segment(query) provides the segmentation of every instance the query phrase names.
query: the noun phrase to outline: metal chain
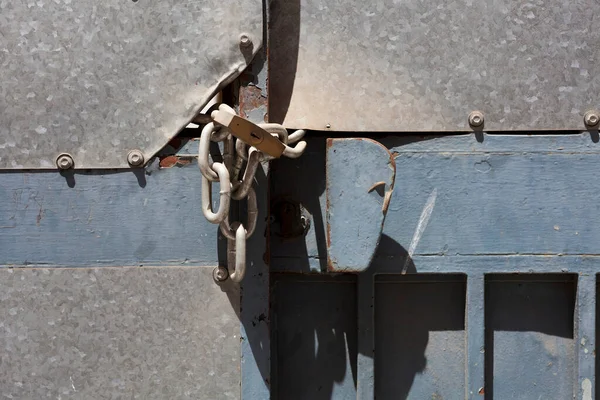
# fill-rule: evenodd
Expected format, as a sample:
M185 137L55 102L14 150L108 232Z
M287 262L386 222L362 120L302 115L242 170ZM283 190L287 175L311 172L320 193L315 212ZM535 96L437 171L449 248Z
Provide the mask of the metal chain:
M202 176L202 211L208 221L215 224L219 224L220 230L227 239L227 255L229 276L232 281L239 282L243 279L246 271L246 241L255 231L258 216L257 199L256 193L252 186L256 172L260 163L275 158L264 153L255 147L248 145L238 138L234 138L229 130L213 121L206 124L202 130L199 142L198 163ZM306 147L306 142L300 141L306 132L300 129L291 134L281 125L269 123L257 125L281 141L285 147L282 155L291 158L297 158L303 153ZM238 221L230 223L229 216L231 199L239 201L247 198L247 220L246 225ZM222 162L210 161L210 141L223 143ZM216 212L213 211L212 196L212 182L219 182L220 189L219 206ZM235 114L235 110L224 104L220 104L217 110ZM295 147L288 146L297 143Z

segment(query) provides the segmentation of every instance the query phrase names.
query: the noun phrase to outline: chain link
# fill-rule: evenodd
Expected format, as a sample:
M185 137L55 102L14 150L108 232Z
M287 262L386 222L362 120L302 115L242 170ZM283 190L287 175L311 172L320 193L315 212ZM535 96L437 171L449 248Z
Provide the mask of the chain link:
M198 154L198 163L202 176L202 206L203 214L210 223L219 224L220 231L228 239L227 253L229 276L232 281L239 282L243 279L246 269L246 240L254 233L258 217L257 196L252 186L259 164L263 161L269 161L275 158L244 142L240 138L235 138L227 128L218 124L213 121L205 125L201 132ZM283 144L284 148L282 155L291 158L297 158L303 153L306 147L306 142L301 141L306 131L298 130L291 134L280 124L267 123L257 125L262 129L278 139ZM231 199L239 201L247 198L247 221L245 225L238 221L230 223L229 216ZM210 155L210 141L222 143L222 162L211 162ZM212 197L212 184L218 182L220 187L219 205L217 212L213 212ZM231 107L224 104L220 104L212 109L236 115ZM297 143L295 147L288 146Z

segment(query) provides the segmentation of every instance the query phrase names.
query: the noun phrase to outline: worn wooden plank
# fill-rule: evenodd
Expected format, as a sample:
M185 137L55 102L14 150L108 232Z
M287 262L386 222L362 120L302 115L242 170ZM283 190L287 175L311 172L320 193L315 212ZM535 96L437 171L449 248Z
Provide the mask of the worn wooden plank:
M406 247L413 241L422 217L422 212L433 195L435 199L429 223L423 230L414 254L598 254L599 250L593 238L600 233L600 213L596 212L595 170L600 164L600 160L596 154L545 154L533 153L524 155L467 153L461 154L429 153L415 154L401 153L396 159L398 173L384 232Z
M484 368L485 364L485 332L484 309L485 304L484 283L484 274L480 273L473 273L467 277L466 292L466 318L465 322L467 355L466 356L466 388L465 398L470 399L478 399L485 394Z
M88 266L117 265L171 265L176 264L217 265L217 227L204 220L201 209L200 171L193 163L181 168L159 168L155 165L144 171L107 171L95 173L78 173L65 178L57 172L31 173L0 173L0 197L4 199L0 204L0 265ZM218 185L213 185L213 200L218 202Z
M465 277L452 275L397 275L393 276L377 276L375 286L375 399L453 399L464 398L465 388L466 333L465 328Z
M482 132L465 134L449 135L411 135L405 136L399 135L377 138L384 144L398 153L491 153L511 153L515 154L532 153L600 153L600 137L597 131L588 132L561 134L557 133L543 134L510 133L506 134L497 133L491 134Z
M486 330L486 399L508 399L512 398L543 399L563 399L572 398L576 390L577 345L574 337L575 275L533 275L521 276L509 275L491 276L486 282L486 301L485 308Z
M578 398L586 400L595 399L596 385L596 374L595 370L596 354L596 339L597 275L593 273L585 273L579 275L577 285L577 292L575 316L575 341L578 355L577 388Z
M270 398L279 400L310 399L351 399L357 397L356 386L357 316L356 283L352 276L329 276L297 277L290 275L279 275L273 277L271 305L272 318L273 363L273 389Z
M366 268L375 254L381 235L390 197L394 186L395 166L391 153L378 142L363 138L327 139L327 168L326 172L327 186L327 208L326 221L328 264L328 270L342 272L357 272ZM359 160L355 159L356 153L361 155Z

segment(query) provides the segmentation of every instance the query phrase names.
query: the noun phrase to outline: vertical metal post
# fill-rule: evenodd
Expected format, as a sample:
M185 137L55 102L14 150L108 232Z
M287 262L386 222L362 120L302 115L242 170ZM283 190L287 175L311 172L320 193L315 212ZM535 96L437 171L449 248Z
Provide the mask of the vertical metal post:
M357 367L357 400L370 400L374 399L374 383L375 379L374 370L374 348L375 344L374 337L374 277L373 273L368 271L358 275L357 286L357 292L358 344Z
M484 273L468 274L467 281L466 308L466 319L465 323L467 348L466 367L466 399L482 399L485 392L484 379L485 350L484 293Z
M595 335L596 313L596 275L593 273L582 273L578 277L575 318L575 330L576 346L578 357L577 380L577 390L578 394L576 398L584 400L591 400L595 398Z

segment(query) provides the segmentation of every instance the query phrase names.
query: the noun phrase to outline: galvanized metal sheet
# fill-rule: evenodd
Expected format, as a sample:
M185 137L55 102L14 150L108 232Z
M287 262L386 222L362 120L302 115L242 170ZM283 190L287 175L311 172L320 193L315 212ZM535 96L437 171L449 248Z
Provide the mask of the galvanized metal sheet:
M46 2L0 1L0 168L55 168L56 157L63 152L72 154L76 168L128 167L127 154L131 149L141 149L147 160L192 119L214 93L237 76L246 66L262 43L262 2L258 0L211 0L184 2L172 0L158 2L111 0L100 2L88 0L81 1L58 0ZM240 45L240 37L243 33L252 41L246 46Z
M283 122L287 127L349 131L469 131L468 116L473 109L483 111L485 118L484 130L548 130L585 128L583 117L587 110L600 107L600 45L600 32L594 23L600 13L600 3L581 0L539 0L528 2L513 0L456 1L386 0L369 1L349 0L273 1L270 28L270 101L269 117L272 121Z
M0 371L0 396L9 399L228 399L240 399L240 358L239 289L228 284L221 286L215 284L212 277L213 267L186 267L171 266L159 268L0 268L0 312L2 316L2 367Z

